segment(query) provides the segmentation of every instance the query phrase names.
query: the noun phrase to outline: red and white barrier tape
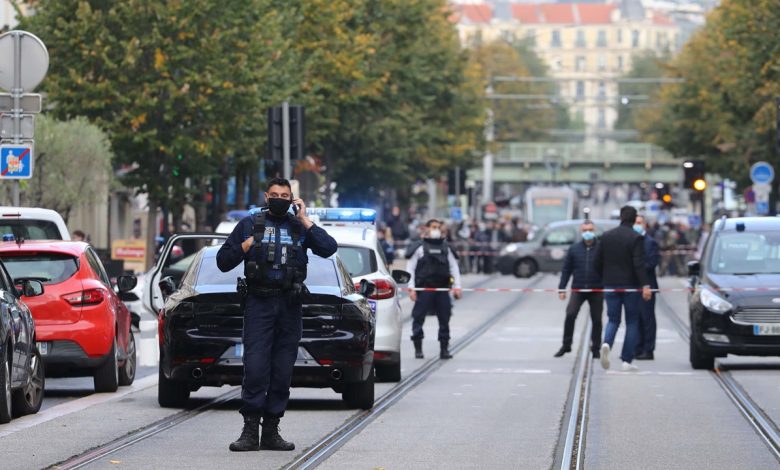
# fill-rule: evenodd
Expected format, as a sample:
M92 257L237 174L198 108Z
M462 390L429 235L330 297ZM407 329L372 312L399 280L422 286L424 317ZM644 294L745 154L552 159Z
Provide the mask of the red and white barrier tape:
M557 293L561 292L572 293L623 293L642 292L642 289L636 288L616 288L594 289L574 289L560 290L556 288L461 288L461 292L471 292L492 293L499 292L504 293L508 292L521 293ZM712 289L722 292L780 292L780 286L778 287L758 287L736 288L724 288ZM407 291L428 292L449 292L455 290L454 288L420 288L400 287L399 290ZM694 289L688 288L660 288L650 290L655 293L672 292L690 292Z

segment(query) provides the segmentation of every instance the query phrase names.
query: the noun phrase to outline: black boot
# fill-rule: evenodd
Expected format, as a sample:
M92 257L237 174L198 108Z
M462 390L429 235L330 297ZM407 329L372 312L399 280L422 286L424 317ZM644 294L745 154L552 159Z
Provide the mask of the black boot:
M423 359L424 357L422 349L422 339L413 339L413 342L415 350L415 358L419 359Z
M279 435L279 427L280 417L264 417L262 425L262 433L260 441L260 449L268 450L291 451L295 449L295 445L291 442L286 441Z
M244 425L240 437L234 442L230 444L229 449L235 452L256 451L260 450L259 436L260 418L259 416L244 416Z
M448 349L448 341L440 341L440 359L450 359L453 357L450 353Z

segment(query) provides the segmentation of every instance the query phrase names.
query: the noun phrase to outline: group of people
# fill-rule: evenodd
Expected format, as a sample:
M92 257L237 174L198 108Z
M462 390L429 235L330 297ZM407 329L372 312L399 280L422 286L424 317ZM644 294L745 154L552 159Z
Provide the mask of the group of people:
M647 234L647 221L631 206L624 206L620 212L620 226L603 233L600 238L596 238L596 228L593 221L585 219L580 228L582 240L572 245L567 252L559 283L559 296L562 301L566 299L566 288L571 278L571 293L566 311L562 346L554 357L560 357L572 350L574 326L579 311L584 303L588 302L592 323L591 342L590 346L594 358L599 358L604 369L610 369L610 355L622 317L625 317L626 331L620 357L623 371L634 371L638 369L633 360L654 360L656 328L654 292L658 287L655 271L659 261L659 246L656 240ZM604 303L606 303L608 320L602 340L602 316Z

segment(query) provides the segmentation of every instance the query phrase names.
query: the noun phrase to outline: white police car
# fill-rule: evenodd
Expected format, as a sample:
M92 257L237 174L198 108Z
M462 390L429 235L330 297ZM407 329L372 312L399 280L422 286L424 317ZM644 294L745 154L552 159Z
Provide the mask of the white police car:
M386 381L401 381L401 369L400 344L402 332L402 315L398 285L409 282L410 274L401 270L390 270L382 248L377 237L376 226L376 211L372 209L354 208L307 208L307 214L331 235L338 243L338 255L343 261L357 286L363 278L370 281L376 286L375 292L367 300L376 314L376 332L374 352L374 361L378 380Z

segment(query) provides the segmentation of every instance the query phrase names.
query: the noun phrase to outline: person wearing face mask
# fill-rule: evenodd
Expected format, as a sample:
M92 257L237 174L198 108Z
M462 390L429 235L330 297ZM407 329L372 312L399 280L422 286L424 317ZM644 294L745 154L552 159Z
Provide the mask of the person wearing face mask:
M585 220L580 227L582 237L581 241L570 246L565 259L559 284L559 297L562 301L566 299L566 289L569 279L573 276L571 289L602 289L603 285L599 274L595 268L595 252L598 241L596 237L594 223L590 220ZM588 301L592 323L591 348L594 359L600 356L599 348L601 340L604 294L600 292L573 292L566 307L566 314L564 324L563 345L553 357L560 357L571 350L576 319L583 304Z
M637 344L635 360L654 360L654 355L656 332L655 301L655 293L652 293L649 300L641 303L641 307L639 319L639 340ZM658 289L658 284L656 274L656 268L660 262L659 246L656 240L647 234L647 222L643 216L638 215L634 224L633 229L644 238L645 268L651 289Z
M247 289L244 295L243 355L244 375L242 386L242 405L240 409L244 422L243 430L238 440L230 444L230 451L256 451L261 449L290 451L295 448L293 443L285 441L279 434L278 426L287 406L293 370L302 333L302 298L306 291L303 283L306 278L308 261L307 248L320 257L329 257L337 251L337 242L323 229L317 226L307 217L304 201L293 198L290 183L287 179L275 178L268 183L265 207L240 221L218 252L217 265L222 272L228 272L243 262ZM295 216L288 211L293 203L296 207ZM262 417L262 436L259 432Z
M452 288L455 299L460 299L462 295L458 262L456 256L444 238L443 225L440 220L432 219L425 224L421 245L416 247L408 260L407 271L413 275L408 284L414 288ZM452 357L448 349L450 337L449 324L452 308L449 292L444 291L436 292L417 291L411 290L410 299L415 302L412 312L412 340L414 345L416 358L423 358L422 343L424 337L423 326L426 314L435 313L439 323L438 339L440 343L440 359L448 359Z

